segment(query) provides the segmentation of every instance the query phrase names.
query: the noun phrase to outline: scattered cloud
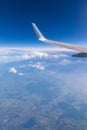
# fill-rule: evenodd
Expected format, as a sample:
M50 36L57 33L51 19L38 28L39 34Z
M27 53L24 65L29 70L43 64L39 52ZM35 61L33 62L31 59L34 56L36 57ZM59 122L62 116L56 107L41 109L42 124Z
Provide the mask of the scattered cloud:
M26 60L34 58L35 56L31 54L23 54L25 55L21 56L21 60Z
M16 74L17 72L17 70L13 67L9 69L9 72Z
M47 58L48 56L48 54L43 52L31 52L27 54L24 54L22 57L23 60L33 59L34 58L38 58L42 59L43 58Z
M11 67L13 68L9 68L9 72L14 74L18 74L19 76L23 76L24 74L20 72L19 73L15 67Z
M6 63L20 61L24 61L29 60L29 62L33 61L36 57L39 60L49 59L50 61L53 60L57 60L57 63L61 65L76 64L76 63L79 64L87 64L87 60L79 59L70 57L72 51L66 49L60 48L37 48L31 49L33 48L28 49L24 48L2 48L0 52L0 63ZM24 65L20 66L20 69L24 67L24 68L28 66L42 70L44 70L46 67L47 66L43 64L41 60L40 62L36 63L31 63L28 65ZM11 69L13 70L9 70L12 71L13 73L17 73L17 70Z
M63 58L65 59L61 59L59 63L61 65L76 64L87 64L87 60L78 60L76 59L74 60L66 58L68 59Z
M87 61L81 60L77 60L77 63L83 64L87 64Z
M18 73L18 75L23 76L25 74L23 73Z
M68 58L68 55L67 54L59 53L57 54L50 54L49 53L48 58L56 58L54 59L63 58Z
M60 50L56 49L51 49L53 48L49 49L44 48L46 49L33 49L27 50L29 49L22 49L24 48L21 49L20 47L19 52L17 48L12 50L12 48L8 48L6 49L2 48L2 50L0 52L0 61L1 63L5 63L19 61L26 60L30 60L34 58L38 58L42 59L45 58L43 59L47 58L46 59L50 58L54 58L67 57L67 55L66 54L62 54L62 52ZM57 54L52 53L54 52L57 52Z
M48 56L48 54L43 52L34 52L33 54L38 57L41 58L47 58Z
M67 59L64 59L60 61L59 64L64 65L72 64L73 62L72 61Z
M46 67L39 62L38 62L34 64L32 63L27 66L29 66L33 68L39 69L40 70L44 70L45 68Z

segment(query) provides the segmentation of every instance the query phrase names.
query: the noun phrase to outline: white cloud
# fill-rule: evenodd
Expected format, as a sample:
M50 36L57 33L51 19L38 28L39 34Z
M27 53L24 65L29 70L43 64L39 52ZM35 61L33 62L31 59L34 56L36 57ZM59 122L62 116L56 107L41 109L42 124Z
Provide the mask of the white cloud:
M19 74L18 72L18 75L23 76L24 74L20 72Z
M13 67L9 69L9 72L16 74L17 72L17 70Z
M79 60L77 60L77 63L83 64L87 64L87 61Z
M46 67L39 62L35 63L34 64L32 63L27 66L29 66L40 70L44 70L45 68Z
M48 57L48 54L43 52L31 52L27 54L24 54L22 57L23 61L24 60L35 58L37 57L41 59L44 58Z
M20 75L18 76L23 76L24 74L20 72L19 73L15 67L11 67L13 68L9 68L9 72L12 73Z
M5 63L17 61L27 60L32 61L32 59L38 58L38 60L41 59L53 59L57 60L55 59L59 60L59 64L63 65L72 64L77 64L75 63L82 64L87 64L87 60L82 60L84 59L80 60L75 58L72 59L74 60L70 59L69 58L69 57L71 54L67 54L67 52L69 53L69 50L61 48L33 48L35 49L29 48L31 49L27 48L29 49L25 48L3 48L1 49L0 50L0 63ZM43 62L41 65L41 62L38 66L38 64L34 64L33 67L36 67L36 65L38 69L41 68L39 69L44 69L44 67ZM21 69L21 66L20 67ZM22 67L23 69L23 66Z
M61 65L76 64L87 64L87 60L79 60L75 59L73 60L67 59L63 58L65 59L61 59L59 63Z
M59 53L58 54L54 55L56 54L50 54L49 53L48 58L56 58L54 59L61 58L67 58L69 56L67 54Z
M72 61L67 59L64 59L60 61L59 64L64 65L72 64L73 62Z
M25 55L21 56L21 60L26 60L34 58L35 56L31 54L23 54Z
M3 63L13 62L16 61L26 60L30 59L28 60L35 58L40 58L40 59L44 58L48 59L46 58L54 58L67 57L67 55L66 54L62 54L62 52L60 55L61 49L57 49L53 48L54 49L50 48L37 48L35 49L36 48L32 49L27 48L29 49L25 48L27 49L23 48L2 48L0 52L0 62ZM54 54L53 52L58 52L58 54Z
M44 58L48 57L48 54L43 52L34 52L34 55L40 58Z

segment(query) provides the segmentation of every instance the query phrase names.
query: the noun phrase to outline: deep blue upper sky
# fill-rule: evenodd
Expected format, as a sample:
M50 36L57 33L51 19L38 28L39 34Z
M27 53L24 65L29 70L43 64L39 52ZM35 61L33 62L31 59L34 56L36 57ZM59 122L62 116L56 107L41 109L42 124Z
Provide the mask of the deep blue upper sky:
M78 44L78 43L82 44L86 44L87 40L87 0L1 0L0 3L0 45L7 46L9 45L14 46L27 46L25 45L32 46L37 46L41 45L44 46L45 44L38 41L35 36L31 25L32 22L35 22L39 27L45 36L50 39L58 40L62 41L67 42Z

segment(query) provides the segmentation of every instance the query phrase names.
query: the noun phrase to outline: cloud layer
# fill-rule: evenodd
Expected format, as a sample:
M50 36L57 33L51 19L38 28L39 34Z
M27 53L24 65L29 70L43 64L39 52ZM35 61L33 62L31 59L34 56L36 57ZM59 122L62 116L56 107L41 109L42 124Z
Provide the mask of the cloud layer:
M54 68L58 66L65 66L70 65L68 66L79 64L87 64L87 59L84 59L71 57L71 53L73 52L66 50L61 49L63 50L51 49L53 48L46 50L48 49L29 49L31 50L22 49L16 50L18 49L11 50L8 48L9 49L5 50L2 49L0 53L0 63L7 64L5 63L10 63L14 64L10 67L9 66L8 72L10 73L17 74L21 76L24 75L23 70L24 69L26 68L31 69L31 68L37 70L44 71L46 68L51 67L51 68L54 67ZM16 62L17 64L14 63Z

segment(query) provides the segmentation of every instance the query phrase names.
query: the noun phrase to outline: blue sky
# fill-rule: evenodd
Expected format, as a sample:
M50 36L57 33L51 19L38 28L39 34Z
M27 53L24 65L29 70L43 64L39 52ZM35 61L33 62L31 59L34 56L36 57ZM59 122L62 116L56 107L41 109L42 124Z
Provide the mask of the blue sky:
M2 0L4 1L0 1L0 45L3 46L43 46L48 45L43 43L42 43L37 40L32 28L31 23L34 22L37 24L43 33L47 38L61 41L73 43L78 44L86 44L87 40L87 0Z

